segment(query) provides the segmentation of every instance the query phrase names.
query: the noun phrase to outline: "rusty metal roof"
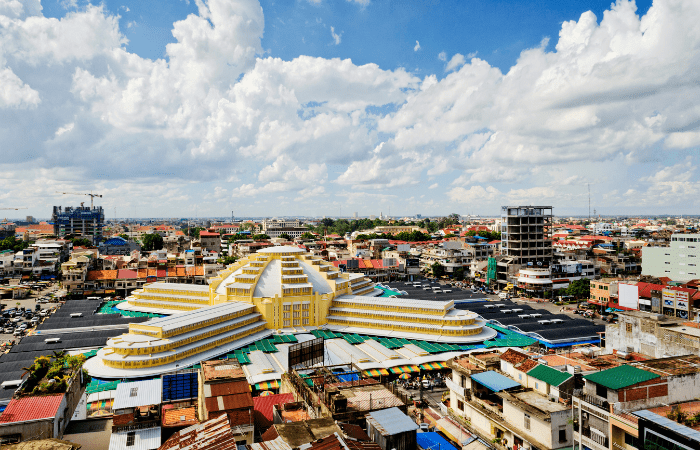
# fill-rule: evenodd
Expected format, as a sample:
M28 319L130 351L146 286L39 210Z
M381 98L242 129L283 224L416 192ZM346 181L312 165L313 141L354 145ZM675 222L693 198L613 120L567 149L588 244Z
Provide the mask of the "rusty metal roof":
M236 448L236 437L232 432L229 420L227 415L224 414L216 418L186 428L172 435L158 450L188 450L218 448Z

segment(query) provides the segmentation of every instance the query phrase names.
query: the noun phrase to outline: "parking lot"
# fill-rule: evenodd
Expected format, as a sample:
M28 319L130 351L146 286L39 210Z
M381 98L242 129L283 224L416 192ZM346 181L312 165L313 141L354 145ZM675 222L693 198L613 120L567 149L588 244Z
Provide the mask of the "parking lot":
M0 302L5 305L2 309L0 317L0 344L16 342L50 315L50 311L54 310L59 304L55 299L63 294L59 289L57 283L53 283L45 288L38 290L32 290L30 294L25 299L2 299ZM21 332L16 331L23 327L25 330ZM43 314L40 312L44 310Z

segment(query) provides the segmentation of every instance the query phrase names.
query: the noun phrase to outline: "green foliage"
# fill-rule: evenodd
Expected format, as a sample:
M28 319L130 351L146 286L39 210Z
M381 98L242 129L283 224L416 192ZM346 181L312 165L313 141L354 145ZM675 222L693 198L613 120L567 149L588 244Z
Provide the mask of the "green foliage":
M0 241L0 251L9 250L16 252L18 252L29 247L29 243L17 239L13 236L10 236Z
M163 238L159 234L155 233L153 234L147 234L142 237L142 251L148 251L159 250L163 248Z
M72 243L74 247L80 246L83 247L91 247L92 245L91 241L85 238L73 238L69 240L72 242Z
M251 237L250 235L238 233L233 235L228 238L228 242L231 243L235 242L239 240L251 239Z
M279 238L284 239L287 241L291 241L294 239L287 233L283 233L279 235Z
M471 230L466 233L466 236L478 236L483 237L490 241L493 240L500 240L501 238L501 234L500 232L490 231L482 231L476 232L472 230Z
M229 265L234 263L237 259L236 257L230 256L225 256L227 257L219 258L218 262L225 265Z
M118 235L120 237L128 241L129 240L130 240L129 236L124 233L122 233Z
M580 279L572 282L566 290L566 295L574 296L576 298L590 298L590 280L586 279Z
M431 240L431 235L423 233L417 230L410 232L401 232L395 235L393 239L401 240L405 241L412 242L426 241Z
M456 280L463 280L464 278L465 272L463 268L459 267L460 268L455 269L453 273L453 278Z
M305 232L299 237L304 240L314 240L317 238L313 234L309 232Z
M205 229L202 227L195 227L191 228L188 228L187 231L187 235L190 237L195 238L199 238L200 236L200 231L201 231Z
M252 239L256 241L268 240L271 238L266 234L257 234L252 236Z
M441 277L445 274L445 270L443 266L439 263L438 262L434 262L430 267L431 267L432 274L437 278Z

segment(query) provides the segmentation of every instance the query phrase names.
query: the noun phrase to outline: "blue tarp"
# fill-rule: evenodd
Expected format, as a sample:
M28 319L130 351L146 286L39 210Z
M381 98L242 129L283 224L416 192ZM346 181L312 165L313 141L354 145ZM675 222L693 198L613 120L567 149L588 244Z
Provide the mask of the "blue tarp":
M354 381L358 381L360 378L358 373L354 372L355 373L349 373L335 374L341 381L342 382Z
M592 340L578 341L553 344L542 340L538 341L548 348L557 348L583 344L595 344L600 345L600 339L594 339Z
M476 374L471 376L472 381L476 381L494 392L498 392L520 386L519 383L494 371L488 371Z
M418 447L424 450L457 450L455 446L453 445L446 439L436 432L424 432L422 433L417 433L416 437L417 441Z

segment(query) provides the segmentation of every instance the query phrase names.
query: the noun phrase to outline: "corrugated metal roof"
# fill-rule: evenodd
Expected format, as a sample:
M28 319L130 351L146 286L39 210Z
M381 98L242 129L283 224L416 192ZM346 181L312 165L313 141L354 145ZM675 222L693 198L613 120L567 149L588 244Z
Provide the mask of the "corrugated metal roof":
M632 412L632 414L660 425L688 438L700 443L700 431L692 429L686 426L682 425L667 418L654 413L648 410L641 410L639 411Z
M114 403L112 408L113 410L143 406L156 405L161 403L162 389L162 383L160 378L154 380L150 380L131 382L123 382L118 385L116 390Z
M159 449L161 442L161 427L156 427L157 428L140 429L132 431L120 431L111 434L110 441L109 450L146 450ZM127 446L127 440L131 433L134 437L134 444Z
M54 418L65 394L56 394L58 395L38 396L34 396L12 399L0 416L0 423L12 423L49 418Z
M426 450L456 450L456 447L453 445L438 433L436 432L424 432L417 434L417 444L419 448Z
M488 371L471 375L472 380L476 381L495 392L499 392L511 388L520 386L519 383L494 371Z
M417 430L419 426L400 410L396 407L390 408L370 413L367 417L368 422L372 422L374 426L379 425L377 428L383 435L393 435L409 431Z
M622 365L617 367L605 370L584 376L583 378L611 389L616 390L660 377L659 375L628 365Z
M164 450L173 449L183 450L206 449L212 448L221 449L236 448L235 436L231 433L231 427L227 416L225 414L199 424L193 425L178 432L172 435L160 448Z
M543 364L540 364L535 367L526 373L529 376L535 378L548 384L554 386L558 386L573 376L572 374L553 369Z

